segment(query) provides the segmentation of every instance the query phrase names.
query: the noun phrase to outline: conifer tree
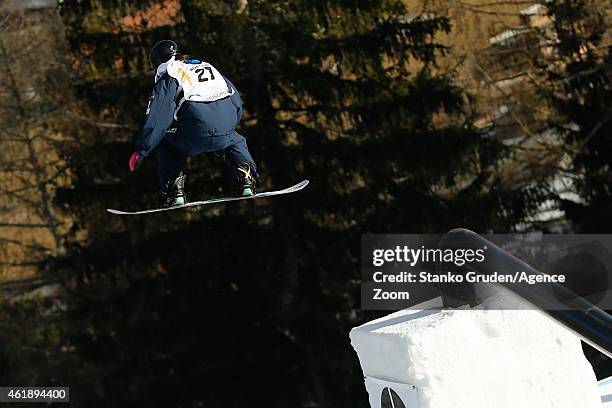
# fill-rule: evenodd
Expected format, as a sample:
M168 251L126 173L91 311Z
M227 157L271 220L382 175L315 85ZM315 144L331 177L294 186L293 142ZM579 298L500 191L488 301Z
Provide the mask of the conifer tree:
M541 93L551 108L550 126L565 140L571 164L567 170L571 175L574 189L578 199L560 199L561 206L576 233L610 233L612 229L612 193L610 186L612 179L612 145L609 138L612 133L612 84L610 80L610 70L612 59L612 49L605 44L611 37L605 5L599 1L581 0L558 0L547 2L547 12L553 23L550 31L542 33L546 39L546 44L555 48L553 63L547 61L543 66L544 77ZM585 354L593 366L598 378L607 378L612 371L612 360L583 342Z
M80 80L76 91L98 122L127 125L82 127L81 142L64 152L75 179L58 199L71 205L76 224L69 252L53 266L74 272L67 312L72 323L63 334L71 356L84 364L66 374L73 388L117 405L223 405L220 395L232 395L232 405L314 405L323 407L347 404L367 406L360 370L347 338L348 329L373 315L359 311L359 238L365 232L443 232L455 226L502 232L509 230L537 203L537 192L504 190L495 169L505 150L498 142L484 137L474 126L468 97L454 82L452 73L437 68L435 59L447 50L435 40L437 34L449 31L449 20L442 16L409 14L402 1L253 1L240 5L204 0L184 0L180 23L136 30L115 28L116 15L129 3L145 11L153 2L99 2L91 0L61 3ZM153 80L146 61L149 44L166 37L175 38L184 51L211 62L236 83L244 98L246 111L242 128L262 173L261 189L285 186L306 177L313 183L300 195L145 218L117 218L104 213L104 208L155 206L155 158L147 159L138 175L127 174L131 136L140 123ZM211 154L190 160L190 187L198 194L221 195L225 180L220 159Z
M553 28L548 36L548 44L553 44L555 51L555 62L546 65L543 94L549 102L552 110L550 125L565 139L572 161L571 171L574 181L574 187L580 198L578 202L571 200L561 200L562 207L573 224L575 231L585 233L606 233L612 231L612 193L610 189L612 158L612 146L609 141L609 136L612 132L612 86L609 78L612 59L611 49L605 47L605 38L611 38L603 3L589 0L558 0L547 3L548 14L553 21Z

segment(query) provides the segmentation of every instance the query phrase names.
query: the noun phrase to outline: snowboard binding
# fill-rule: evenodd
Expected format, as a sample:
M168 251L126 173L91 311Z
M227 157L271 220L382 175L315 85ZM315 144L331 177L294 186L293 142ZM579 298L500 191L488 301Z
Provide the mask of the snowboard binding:
M243 161L238 163L234 171L232 194L235 197L241 197L252 196L256 194L256 186L255 171L248 161Z
M187 204L187 198L185 192L185 183L186 175L181 169L174 177L169 179L160 191L160 207L165 208Z

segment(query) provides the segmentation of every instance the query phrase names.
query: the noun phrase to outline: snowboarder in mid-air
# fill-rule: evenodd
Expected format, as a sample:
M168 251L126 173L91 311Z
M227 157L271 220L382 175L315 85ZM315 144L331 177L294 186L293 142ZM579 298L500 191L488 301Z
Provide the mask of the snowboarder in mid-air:
M257 168L249 152L245 138L236 131L243 109L238 89L214 67L209 63L178 53L178 46L173 40L163 40L154 45L150 52L151 65L156 69L155 84L146 113L146 121L134 140L134 150L129 161L129 169L133 172L152 151L157 147L160 185L160 205L165 208L186 204L185 183L186 174L184 169L186 157L206 152L224 151L232 186L232 195L239 197L255 195Z

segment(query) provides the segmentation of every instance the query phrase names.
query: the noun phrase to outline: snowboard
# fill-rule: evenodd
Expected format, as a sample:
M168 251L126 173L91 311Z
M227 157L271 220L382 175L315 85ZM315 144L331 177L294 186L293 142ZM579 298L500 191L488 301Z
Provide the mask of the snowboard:
M158 208L132 212L113 209L106 209L110 213L120 215L138 215L155 213L202 206L207 205L223 203L227 202L245 200L261 198L286 194L297 192L305 188L309 182L308 180L304 180L290 187L281 190L262 192L251 196L239 197L226 197L206 200L204 201L196 201L181 205L165 208Z

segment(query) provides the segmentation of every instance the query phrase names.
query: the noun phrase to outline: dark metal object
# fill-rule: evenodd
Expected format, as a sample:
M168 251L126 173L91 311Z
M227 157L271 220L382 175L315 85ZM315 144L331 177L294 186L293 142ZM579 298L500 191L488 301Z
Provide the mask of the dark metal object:
M548 316L572 331L583 340L612 359L612 316L583 298L573 293L558 283L548 283L544 285L514 284L498 284L535 306ZM440 241L440 248L480 248L487 247L487 255L483 262L466 265L470 269L482 274L490 274L496 271L504 270L523 271L532 276L545 275L526 263L472 231L465 229L454 229L446 234ZM494 289L488 293L476 290L472 284L458 285L439 287L445 306L457 307L462 304L477 305L494 293Z

